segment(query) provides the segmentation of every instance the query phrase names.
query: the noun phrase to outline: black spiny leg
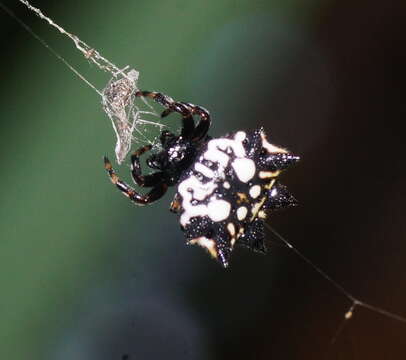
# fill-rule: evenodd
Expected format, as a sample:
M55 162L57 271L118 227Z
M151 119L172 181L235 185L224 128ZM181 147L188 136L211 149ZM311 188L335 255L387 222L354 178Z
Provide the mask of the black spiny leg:
M131 171L132 177L135 183L140 186L145 187L152 187L156 186L163 181L163 176L162 172L157 172L149 175L143 176L142 174L141 167L139 159L141 155L150 150L151 150L152 146L147 144L146 146L142 147L133 153L131 157Z
M202 107L198 106L193 106L192 109L192 113L199 116L200 120L194 132L193 136L194 140L198 140L202 139L206 136L211 124L211 120L210 115L208 111Z
M134 96L143 97L147 97L152 99L166 108L170 108L170 105L174 103L174 100L170 97L164 94L158 92L142 91L137 91Z
M194 125L193 128L187 129L188 135L190 132L194 133L189 136L195 141L197 141L202 139L206 136L209 129L211 125L211 120L210 115L208 111L202 107L189 103L177 102L173 104L179 105L186 106L190 112L189 116L196 115L200 117L200 120L196 127ZM168 115L173 111L181 112L177 110L168 109L163 112L161 116L164 117ZM183 136L183 131L182 134Z
M186 138L190 138L194 135L195 131L195 127L193 117L193 105L181 102L176 102L170 97L161 93L157 92L141 91L135 92L135 96L149 97L167 109L162 112L161 117L165 117L174 112L180 113L182 116L183 124L182 128L181 135Z
M109 175L113 184L115 184L118 189L133 202L139 205L146 205L155 201L159 199L166 193L168 186L166 183L160 182L156 184L150 192L145 195L142 195L138 193L131 187L127 184L119 179L119 178L113 169L111 164L107 157L104 157L105 168Z
M188 138L192 137L195 130L195 126L193 117L192 113L192 109L188 103L180 102L174 102L172 106L164 111L161 115L162 118L167 116L173 112L181 113L182 117L182 125L181 136Z

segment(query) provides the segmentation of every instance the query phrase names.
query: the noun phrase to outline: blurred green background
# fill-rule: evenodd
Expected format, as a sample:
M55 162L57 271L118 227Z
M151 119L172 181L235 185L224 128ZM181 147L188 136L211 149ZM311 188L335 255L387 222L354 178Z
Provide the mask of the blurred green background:
M199 248L185 246L177 218L167 210L172 194L150 207L134 207L112 187L101 165L104 153L113 158L115 139L109 120L102 111L100 98L13 20L0 11L1 70L0 97L1 130L0 277L0 359L98 359L405 359L406 325L360 308L332 346L330 342L349 304L346 298L269 234L271 252L266 257L240 250L235 252L230 270L224 271ZM405 266L406 252L404 213L405 183L404 119L406 7L403 1L277 1L85 1L56 2L39 0L33 3L66 29L73 32L119 66L131 65L141 72L140 88L162 91L179 100L197 103L209 109L213 117L212 135L264 126L272 142L283 145L302 156L302 162L285 175L283 181L300 201L300 207L270 216L273 226L356 297L406 316ZM101 90L110 78L88 63L70 42L15 1L4 2L28 25ZM129 180L127 163L117 170Z

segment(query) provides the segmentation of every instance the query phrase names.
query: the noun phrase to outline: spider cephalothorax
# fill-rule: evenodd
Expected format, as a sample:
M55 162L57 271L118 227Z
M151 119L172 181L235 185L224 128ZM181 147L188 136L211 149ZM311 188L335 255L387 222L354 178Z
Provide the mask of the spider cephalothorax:
M293 155L286 150L269 143L262 128L250 132L238 131L213 140L207 134L211 122L209 114L204 108L187 103L175 102L171 98L160 93L143 91L137 92L135 96L144 96L152 98L167 109L161 115L166 116L173 112L182 114L183 124L181 134L177 136L167 131L162 132L160 139L163 150L147 158L147 165L159 171L148 175L142 175L139 157L152 148L149 144L134 152L131 158L131 171L133 179L140 186L153 188L146 195L142 195L118 178L107 158L105 158L105 167L115 185L136 204L143 205L153 202L163 196L169 186L177 185L177 192L169 210L179 214L181 227L189 244L197 244L203 247L226 268L231 252L236 245L245 246L255 251L265 252L264 237L264 219L267 211L295 205L296 201L277 179L280 173L290 165L298 161L299 157ZM200 121L195 125L193 115L200 116Z

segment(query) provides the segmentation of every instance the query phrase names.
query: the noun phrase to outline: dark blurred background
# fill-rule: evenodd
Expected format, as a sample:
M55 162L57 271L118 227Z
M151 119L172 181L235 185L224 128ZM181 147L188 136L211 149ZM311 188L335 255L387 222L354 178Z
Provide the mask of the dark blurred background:
M341 293L269 233L270 253L265 257L240 249L235 251L231 268L225 271L199 248L186 246L176 217L167 211L172 194L148 208L134 207L110 185L102 166L102 154L113 154L115 138L109 121L101 109L99 97L5 13L0 10L1 71L0 94L1 123L0 286L0 359L112 360L165 359L406 359L406 325L359 307L332 346L331 341L350 303ZM67 29L76 34L118 65L130 64L141 72L140 88L164 91L179 100L200 104L211 111L214 121L211 133L216 137L230 131L264 126L272 142L287 147L302 157L301 163L284 174L283 181L300 201L300 207L272 215L268 221L304 254L358 299L406 316L406 225L404 214L406 168L405 164L406 24L406 4L403 0L271 1L81 1L57 2L37 0L33 3ZM89 65L69 41L14 1L4 3L98 87L103 88L110 77ZM128 179L128 165L118 169Z

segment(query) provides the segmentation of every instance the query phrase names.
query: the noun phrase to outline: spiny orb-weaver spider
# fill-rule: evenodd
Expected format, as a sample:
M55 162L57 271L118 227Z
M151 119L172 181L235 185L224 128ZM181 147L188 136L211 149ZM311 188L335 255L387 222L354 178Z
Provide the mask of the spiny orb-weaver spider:
M280 173L292 164L300 159L286 150L269 143L262 128L248 132L240 131L214 139L207 135L211 122L209 112L202 107L183 102L176 102L170 97L158 92L138 91L135 96L151 98L166 108L160 116L164 117L173 112L181 113L183 122L180 136L164 130L159 137L163 150L150 156L146 162L149 167L159 171L146 175L141 174L140 156L151 149L151 145L147 145L134 152L131 157L131 175L137 186L153 188L145 195L141 195L118 177L107 157L104 158L105 168L111 179L121 192L137 205L145 205L160 199L170 186L177 185L177 192L170 206L171 211L179 214L181 228L184 232L188 244L197 244L203 247L226 268L228 266L231 253L235 245L241 245L262 253L266 252L264 241L264 220L266 216L266 210L274 210L295 205L297 201L277 179ZM196 125L193 118L195 114L200 120Z

